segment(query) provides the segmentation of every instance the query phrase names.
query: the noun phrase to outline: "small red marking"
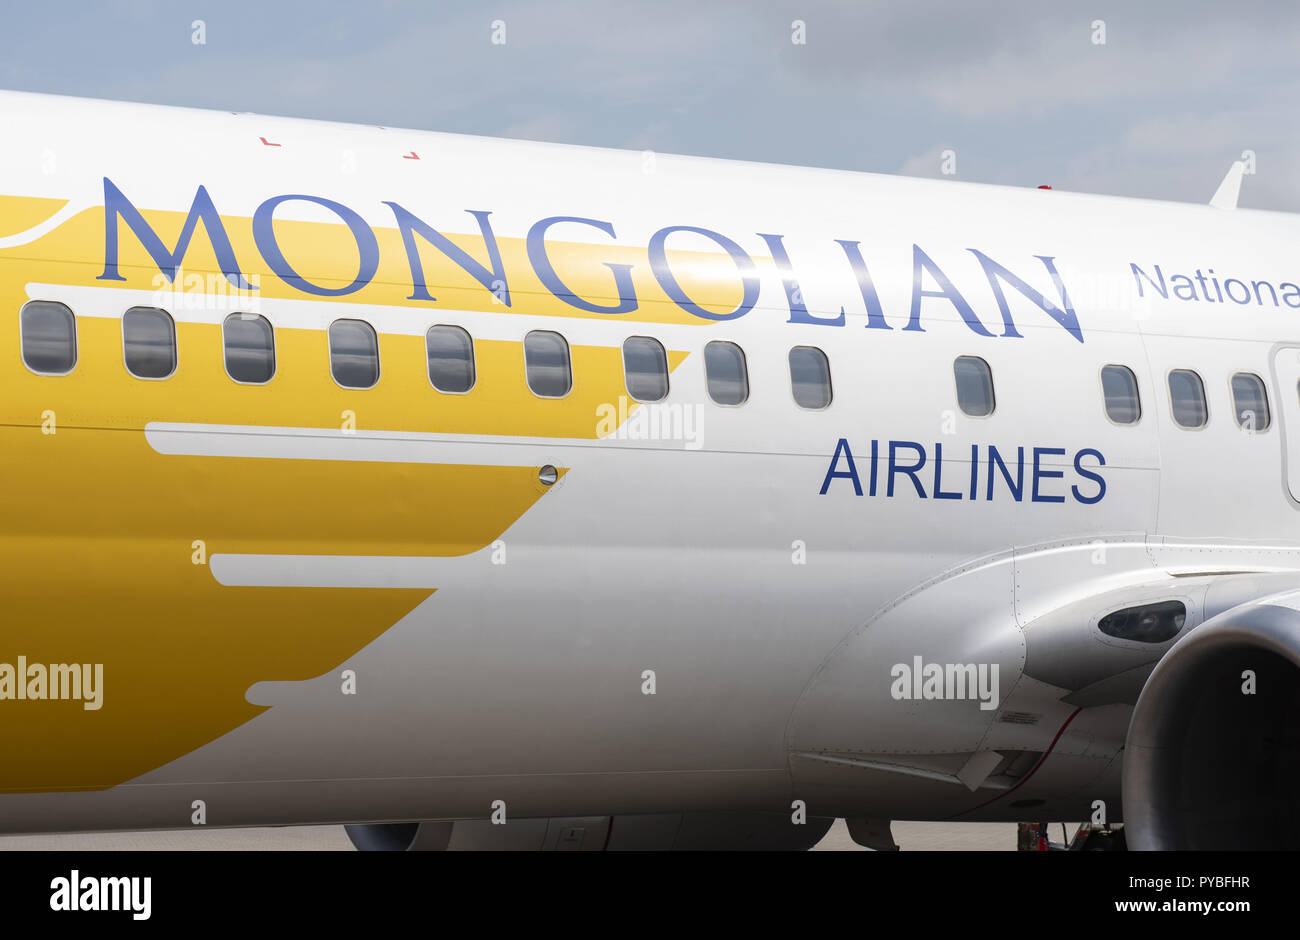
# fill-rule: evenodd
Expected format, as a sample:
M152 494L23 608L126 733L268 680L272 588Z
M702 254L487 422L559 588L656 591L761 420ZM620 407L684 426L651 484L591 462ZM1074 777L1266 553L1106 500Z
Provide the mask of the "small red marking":
M409 154L403 155L402 159L413 160L419 160L420 158L416 152L412 150Z
M272 147L280 147L283 146L279 143L275 143L271 142L264 137L259 138L264 145Z
M1040 185L1036 188L1043 190L1051 190L1053 186L1049 185Z
M1073 711L1061 726L1047 749L1027 774L1022 777L1015 785L978 805L948 818L950 820L954 820L965 814L984 807L1012 793L1028 781L1043 765L1050 756L1059 740L1072 721L1082 710L1081 705Z

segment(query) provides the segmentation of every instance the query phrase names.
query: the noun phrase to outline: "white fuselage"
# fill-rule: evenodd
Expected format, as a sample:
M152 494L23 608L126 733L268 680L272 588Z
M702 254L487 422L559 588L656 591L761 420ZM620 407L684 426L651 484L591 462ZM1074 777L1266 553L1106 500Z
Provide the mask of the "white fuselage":
M1187 629L1217 608L1211 572L1280 573L1300 569L1300 269L1291 250L1300 226L1292 215L956 183L0 93L8 147L0 159L0 195L70 200L66 208L25 232L0 231L0 276L7 297L65 303L80 320L119 318L130 305L159 306L149 281L107 282L102 241L62 280L24 272L23 248L105 202L106 177L137 207L185 214L203 185L224 219L252 219L269 198L292 193L324 198L353 210L371 230L394 228L393 201L441 232L470 233L469 254L487 258L472 211L489 211L495 236L525 242L539 219L567 217L544 236L593 261L575 278L613 304L616 261L662 292L626 313L593 314L529 288L538 272L508 253L511 306L443 301L434 268L465 272L425 246L430 302L380 299L265 288L257 309L279 330L321 330L340 315L365 320L386 337L422 337L432 324L460 325L477 341L519 343L530 330L559 331L571 347L618 347L630 336L649 336L686 357L672 369L668 398L634 416L616 395L590 414L593 435L372 427L363 407L346 435L272 417L123 419L158 455L565 468L562 478L492 541L465 551L214 549L210 572L221 586L436 590L381 634L312 679L265 674L245 695L265 712L129 780L89 792L13 792L0 798L0 830L188 826L191 801L204 799L213 825L485 817L498 799L517 817L808 807L816 814L876 818L1087 818L1095 799L1118 802L1119 765L1131 700L1096 683L1154 659L1141 647L1086 632L1106 611L1174 596L1187 604ZM665 228L683 226L722 234L756 264L753 308L731 319L704 318L673 302L646 249ZM683 289L740 297L744 272L711 237L679 228L667 236ZM990 694L896 695L897 666L972 664ZM706 386L705 344L734 342L746 356L749 399L737 407L714 403ZM801 409L792 396L789 351L814 346L828 357L834 400L822 410ZM988 363L996 402L991 415L972 418L959 407L953 361L965 355ZM1203 381L1209 421L1193 430L1172 420L1169 372L1192 369ZM1129 426L1108 419L1100 371L1111 363L1135 375L1142 417ZM1242 429L1230 386L1238 372L1261 378L1271 414L1264 430ZM346 228L319 204L285 202L275 217ZM179 326L221 323L229 308L199 303L170 311ZM382 270L407 271L399 240L381 238ZM312 644L313 622L291 619L278 627ZM325 513L347 494L303 493ZM337 284L352 281L358 255L345 252ZM1247 288L1246 303L1221 293L1228 278ZM114 708L112 664L106 667L104 710ZM989 266L994 263L1038 294L1039 302ZM357 694L340 694L343 670L354 672ZM237 238L234 252L246 272L255 264ZM40 426L40 409L5 421ZM1057 680L1086 659L1092 673ZM140 240L119 220L122 245Z

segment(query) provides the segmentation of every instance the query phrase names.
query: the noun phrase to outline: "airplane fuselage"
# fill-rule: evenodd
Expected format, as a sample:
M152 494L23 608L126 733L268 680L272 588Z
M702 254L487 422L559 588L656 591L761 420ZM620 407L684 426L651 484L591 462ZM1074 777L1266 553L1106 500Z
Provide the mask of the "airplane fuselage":
M0 831L191 826L198 800L211 826L482 818L501 800L515 818L742 810L890 819L1085 819L1099 800L1117 808L1125 731L1142 678L1177 635L1300 569L1300 276L1292 215L2 93L8 147L0 169L0 401L0 576L8 614L0 646ZM1181 603L1176 633L1156 640L1106 634L1116 610ZM471 341L467 361L442 342Z

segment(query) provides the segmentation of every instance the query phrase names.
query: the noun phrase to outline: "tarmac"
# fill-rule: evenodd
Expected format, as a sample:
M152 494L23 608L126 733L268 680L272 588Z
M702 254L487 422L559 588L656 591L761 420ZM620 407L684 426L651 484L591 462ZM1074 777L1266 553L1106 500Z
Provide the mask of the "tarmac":
M261 828L157 831L0 836L0 850L53 851L186 851L350 851L354 849L341 825ZM1016 850L1017 826L1013 823L964 823L899 821L893 824L892 833L901 850L946 851ZM837 820L813 851L868 851L853 842L843 820ZM1073 834L1078 825L1052 823L1048 836L1054 842Z

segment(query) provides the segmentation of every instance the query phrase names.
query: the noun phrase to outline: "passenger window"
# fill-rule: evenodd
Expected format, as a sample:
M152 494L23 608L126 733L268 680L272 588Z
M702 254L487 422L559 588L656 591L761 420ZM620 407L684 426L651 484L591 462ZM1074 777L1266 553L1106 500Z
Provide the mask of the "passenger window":
M1174 370L1169 373L1168 381L1173 417L1179 427L1193 429L1205 426L1208 420L1208 410L1202 381L1196 372L1189 370Z
M331 371L335 381L342 387L356 389L369 389L378 382L380 370L377 335L373 327L365 321L350 319L339 319L330 324L328 335Z
M658 402L668 395L668 366L664 348L657 340L647 337L630 337L623 343L623 358L625 374L625 384L630 397L641 402Z
M76 332L75 319L71 310L63 303L44 301L32 301L25 304L20 311L20 324L22 355L25 363L32 371L43 374L60 375L71 372L77 361Z
M223 326L225 365L228 374L234 381L250 384L264 384L272 378L276 370L273 329L267 319L257 314L233 313L225 319Z
M533 393L540 397L558 398L568 394L572 386L572 375L568 343L560 334L548 331L532 331L525 336L524 348L527 382Z
M807 409L822 409L828 407L832 399L832 393L829 364L826 356L819 348L807 346L796 346L791 349L788 356L793 396L799 407Z
M1236 373L1231 380L1231 387L1234 405L1234 415L1239 426L1247 431L1262 432L1270 426L1271 419L1265 386L1259 376L1249 373Z
M954 372L959 406L966 415L976 417L984 417L992 414L995 406L994 390L990 367L982 358L969 356L957 357L954 363Z
M173 319L165 310L148 307L132 307L123 314L122 329L125 366L136 378L159 379L168 377L175 371L177 364L177 352L176 333Z
M1140 418L1141 410L1135 374L1128 368L1121 365L1106 365L1101 372L1101 376L1106 414L1111 421L1123 425L1135 424Z
M458 326L438 325L430 328L426 335L426 348L429 379L434 388L445 393L466 393L474 386L476 378L473 343L469 333Z
M745 403L749 393L745 355L738 345L723 341L712 341L705 346L705 364L708 392L713 401L721 405L739 405Z

